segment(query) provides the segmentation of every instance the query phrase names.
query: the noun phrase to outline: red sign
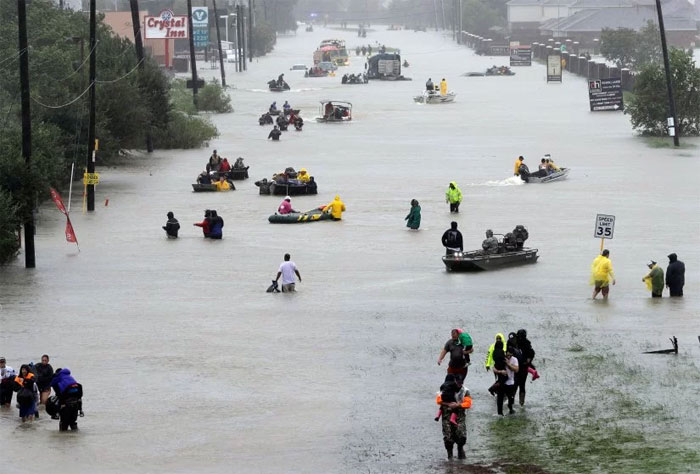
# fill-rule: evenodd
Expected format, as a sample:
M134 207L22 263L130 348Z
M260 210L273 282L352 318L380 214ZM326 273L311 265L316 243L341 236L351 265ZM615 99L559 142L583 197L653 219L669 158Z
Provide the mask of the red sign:
M66 240L69 242L78 244L76 236L71 222L61 197L58 193L54 188L50 188L51 197L54 202L59 210L61 212L65 215L67 219L65 231Z
M146 39L184 39L188 38L188 17L185 15L174 15L172 10L162 10L158 16L144 16L144 30Z

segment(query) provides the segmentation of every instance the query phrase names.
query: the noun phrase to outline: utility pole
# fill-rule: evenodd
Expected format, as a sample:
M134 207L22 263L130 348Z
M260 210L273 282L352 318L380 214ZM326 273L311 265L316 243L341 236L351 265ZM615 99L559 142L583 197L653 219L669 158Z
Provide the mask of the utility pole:
M462 44L462 35L463 23L462 25L463 20L462 15L463 15L462 6L462 0L459 0L459 12L458 10L459 18L459 29L457 39L458 44Z
M253 47L252 38L254 22L254 5L253 0L249 0L248 3L249 12L248 23L248 40L249 62L253 63Z
M87 173L91 174L95 173L95 150L96 90L96 0L90 0L90 46L89 77L89 116L87 158ZM93 184L86 185L87 191L87 211L94 211L95 205L95 188Z
M245 6L241 4L241 13L242 17L241 26L241 35L242 41L241 45L242 49L242 59L243 71L247 70L247 66L246 57L247 56L246 49L246 25Z
M439 30L438 29L438 21L437 4L437 0L433 0L434 11L435 19L435 31Z
M670 117L668 119L668 125L669 135L673 136L674 146L680 146L679 139L679 132L673 92L672 80L672 76L666 40L665 28L660 0L656 0L656 5L658 17L664 65L666 78Z
M244 19L241 5L236 5L237 31L237 47L238 45L237 54L237 59L239 67L239 72L243 72L245 63L245 56L244 49L242 46L243 39L242 38L243 34L242 30L242 26L245 19Z
M134 37L135 48L138 61L139 61L139 69L141 74L143 74L145 70L145 65L143 44L141 34L141 28L139 12L138 0L130 0L130 4L132 17L132 22ZM153 152L153 145L150 127L150 123L146 130L146 146L149 153Z
M446 29L446 20L445 15L444 0L439 0L441 1L442 17L442 26L443 30Z
M22 126L22 151L27 171L31 166L31 125L28 57L29 51L27 37L26 6L26 0L18 0L19 59L20 71ZM34 219L34 192L27 193L26 212L24 219L25 257L25 268L36 268L34 237L35 232ZM22 184L31 189L32 184L26 181Z
M220 34L219 19L216 3L216 0L212 0L213 2L214 15L216 26L217 41L218 45L219 59L221 73L221 77L222 87L226 87L225 75L223 57Z
M192 0L187 0L188 31L189 38L190 58L192 73L193 99L195 110L198 108L198 91L196 61L193 32L192 17Z

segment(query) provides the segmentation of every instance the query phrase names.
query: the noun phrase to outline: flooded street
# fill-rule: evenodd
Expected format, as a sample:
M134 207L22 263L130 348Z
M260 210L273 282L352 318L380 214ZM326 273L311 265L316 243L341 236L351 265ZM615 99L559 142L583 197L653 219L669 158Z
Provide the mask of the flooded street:
M587 465L580 472L691 471L698 465L700 321L700 188L700 141L683 138L683 149L653 148L633 133L628 118L620 113L589 113L586 79L565 74L563 84L546 84L544 65L515 68L515 77L461 77L465 73L507 63L508 57L480 57L438 32L387 31L380 25L364 41L400 48L411 81L340 85L343 72L362 72L365 61L353 53L360 40L355 32L326 29L279 38L275 50L239 74L226 65L234 113L210 116L221 134L207 149L157 152L150 156L128 158L127 166L102 167L94 214L80 214L80 190L73 200L71 216L81 250L63 240L64 218L49 201L38 212L37 269L25 271L22 258L0 271L0 350L13 368L48 353L54 367L69 367L85 389L80 433L64 435L44 413L31 427L20 426L15 408L0 411L0 444L8 455L2 472L147 472L151 473L228 472L464 472L446 461L434 398L446 371L435 362L453 326L470 332L476 345L467 382L475 401L468 417L467 463L486 464L513 461L511 441L525 443L520 461L551 471L572 471L578 458ZM495 404L486 390L494 378L482 365L495 333L527 328L542 379L528 386L528 404L510 419L494 419ZM530 230L527 245L540 250L538 264L476 274L447 274L440 238L453 218L458 221L467 249L480 248L487 227L504 234L520 223ZM293 208L303 211L330 202L337 192L348 207L342 221L286 226L270 225L266 219L280 205L278 196L260 196L254 182L289 166L307 168L318 182L319 196L294 197ZM589 267L600 246L592 234L596 212L617 216L614 240L607 242L617 279L608 302L590 300ZM230 160L243 156L251 176L231 193L193 193L190 186L214 149ZM666 267L671 251L687 264L685 298L652 300L641 280L651 258ZM346 39L352 64L333 78L303 78L303 71L288 71L294 63L309 64L320 40L334 37ZM544 185L514 185L511 178L514 159L523 154L532 171L545 153L572 170L568 180ZM266 139L270 128L256 122L274 100L300 108L306 124L302 133L288 131L277 144ZM287 251L304 278L295 295L264 293ZM443 76L457 96L454 104L420 105L413 102L429 76L437 83ZM315 124L321 99L347 100L353 103L352 123ZM206 209L216 209L225 221L223 241L204 240L196 226ZM455 179L465 196L456 219L443 200L447 184ZM407 231L404 220L415 197L423 208L420 231ZM167 240L161 227L172 210L182 226L179 240ZM291 92L268 93L266 83L284 71ZM680 355L642 355L642 351L668 348L673 335L679 337ZM27 448L39 453L28 466L18 453ZM200 75L210 79L219 73L200 62ZM618 451L596 452L601 445Z

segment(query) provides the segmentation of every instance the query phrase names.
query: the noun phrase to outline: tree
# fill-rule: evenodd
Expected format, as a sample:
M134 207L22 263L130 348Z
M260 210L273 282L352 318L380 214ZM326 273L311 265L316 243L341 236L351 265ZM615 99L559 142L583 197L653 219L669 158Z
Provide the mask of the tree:
M635 80L634 95L626 104L625 113L630 115L632 126L643 134L660 136L668 134L667 117L669 116L664 67L657 63L650 63L642 67ZM678 122L677 128L679 135L687 136L692 135L696 136L700 135L700 70L696 68L692 53L672 48L670 52L670 62L672 74L672 81Z
M639 70L645 65L651 63L657 63L661 61L660 33L658 27L653 21L649 21L639 32L628 28L620 28L616 29L604 28L601 33L601 54L607 59L615 63L618 67Z

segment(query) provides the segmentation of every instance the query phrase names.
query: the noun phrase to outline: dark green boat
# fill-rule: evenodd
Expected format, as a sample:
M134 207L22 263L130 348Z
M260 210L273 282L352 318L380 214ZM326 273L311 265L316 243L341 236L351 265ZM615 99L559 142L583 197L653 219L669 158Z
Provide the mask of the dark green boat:
M275 214L269 216L268 221L272 223L290 224L316 222L320 221L333 220L331 214L325 213L320 208L316 208L303 213Z

